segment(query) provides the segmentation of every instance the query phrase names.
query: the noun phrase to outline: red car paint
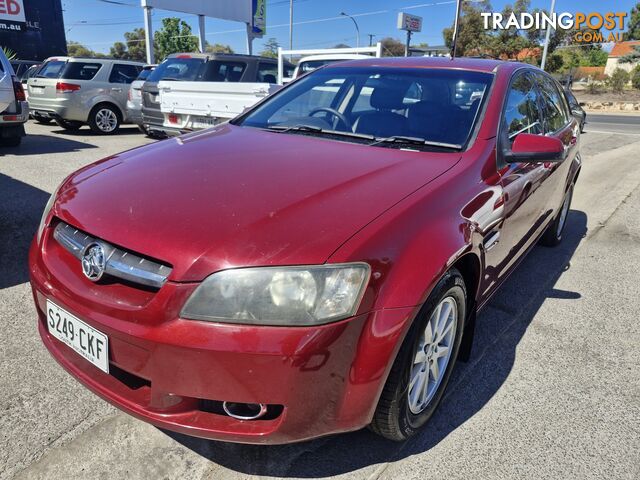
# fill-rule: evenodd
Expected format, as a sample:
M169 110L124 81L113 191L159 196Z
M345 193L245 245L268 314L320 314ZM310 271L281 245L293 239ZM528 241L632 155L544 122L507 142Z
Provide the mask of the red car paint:
M484 60L407 58L350 62L341 65L463 69L494 72L495 78L475 136L466 151L454 153L402 151L293 135L284 135L230 125L122 153L82 169L67 179L47 220L52 226L56 218L113 244L172 265L169 281L156 292L119 283L93 283L83 276L77 260L54 240L51 226L45 228L41 243L33 242L30 253L30 272L42 340L59 363L90 389L123 410L158 426L201 437L249 443L284 443L362 428L369 423L398 349L418 309L442 274L454 264L463 271L473 306L480 309L536 241L559 209L565 192L580 169L575 119L555 135L565 150L565 161L550 163L515 163L496 167L497 134L506 91L513 74L527 65ZM275 327L224 324L180 319L179 311L201 280L217 270L241 266L301 265L363 261L371 266L371 278L355 317L318 327ZM44 311L47 297L110 337L110 364L143 381L136 389L109 374L103 373L48 333ZM201 409L202 399L284 406L277 418L244 422ZM495 248L485 251L484 242L497 231L501 237Z

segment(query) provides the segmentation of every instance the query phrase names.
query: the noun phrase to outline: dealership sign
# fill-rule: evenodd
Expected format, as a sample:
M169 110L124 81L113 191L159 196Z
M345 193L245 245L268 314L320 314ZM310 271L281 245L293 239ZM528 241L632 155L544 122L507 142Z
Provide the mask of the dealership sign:
M262 37L266 32L266 0L252 0L252 32L254 37Z
M398 23L397 28L401 30L405 30L409 32L420 32L422 29L422 17L417 16L408 14L401 11L398 16Z
M26 20L24 10L23 0L0 0L0 29L7 30L23 30L26 26Z

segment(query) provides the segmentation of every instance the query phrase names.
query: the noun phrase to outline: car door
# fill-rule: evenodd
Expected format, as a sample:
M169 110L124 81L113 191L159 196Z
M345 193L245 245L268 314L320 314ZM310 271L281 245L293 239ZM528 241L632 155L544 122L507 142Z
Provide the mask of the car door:
M542 213L548 203L544 197L544 184L548 177L548 170L546 164L521 162L515 163L505 163L504 157L510 150L517 135L521 133L544 135L544 125L539 88L534 75L528 70L522 70L515 73L508 89L503 109L497 144L496 165L502 190L500 201L503 222L495 227L493 231L486 233L483 247L485 252L485 277L483 281L483 294L488 295L502 280L535 239L541 228Z
M130 86L138 76L142 68L143 67L131 64L115 63L112 66L108 79L110 94L120 108L122 112L126 112L126 104Z

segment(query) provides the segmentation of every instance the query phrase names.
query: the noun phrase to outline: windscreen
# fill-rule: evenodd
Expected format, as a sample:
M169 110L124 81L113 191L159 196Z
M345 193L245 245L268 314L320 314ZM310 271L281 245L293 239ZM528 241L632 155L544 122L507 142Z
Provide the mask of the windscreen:
M300 125L310 128L352 133L381 138L400 136L416 138L429 142L448 144L460 147L465 144L470 136L493 78L493 74L450 69L420 69L377 67L329 67L314 72L297 81L266 101L239 121L240 125L262 128L292 127L291 132L298 130Z
M147 80L151 82L158 82L162 80L185 81L191 81L196 80L196 78L200 72L201 68L204 63L204 59L200 58L168 58L152 71Z

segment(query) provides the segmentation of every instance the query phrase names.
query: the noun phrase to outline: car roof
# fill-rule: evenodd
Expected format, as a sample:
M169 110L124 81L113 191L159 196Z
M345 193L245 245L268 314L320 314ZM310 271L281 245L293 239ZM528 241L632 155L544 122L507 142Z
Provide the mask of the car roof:
M140 66L144 66L146 63L142 62L127 60L119 59L108 57L99 57L101 58L93 57L80 57L58 56L50 57L44 61L68 61L72 62L79 61L105 62L115 62L119 63L136 65Z
M348 61L333 65L329 65L324 68L359 67L372 67L377 66L403 68L423 68L456 69L492 73L499 68L506 66L514 69L521 66L533 67L530 65L516 62L488 59L462 57L453 59L446 57L386 57L382 58L374 58Z
M313 55L304 57L299 60L299 63L310 61L327 60L345 60L362 59L373 58L367 55L357 54L322 54L318 55Z
M226 59L233 60L237 60L258 61L272 63L277 63L277 58L266 57L253 55L224 53L210 53L188 52L183 53L175 53L167 56L167 58L177 58L181 57L188 58L195 58L217 60ZM285 61L286 66L291 64L287 61Z

